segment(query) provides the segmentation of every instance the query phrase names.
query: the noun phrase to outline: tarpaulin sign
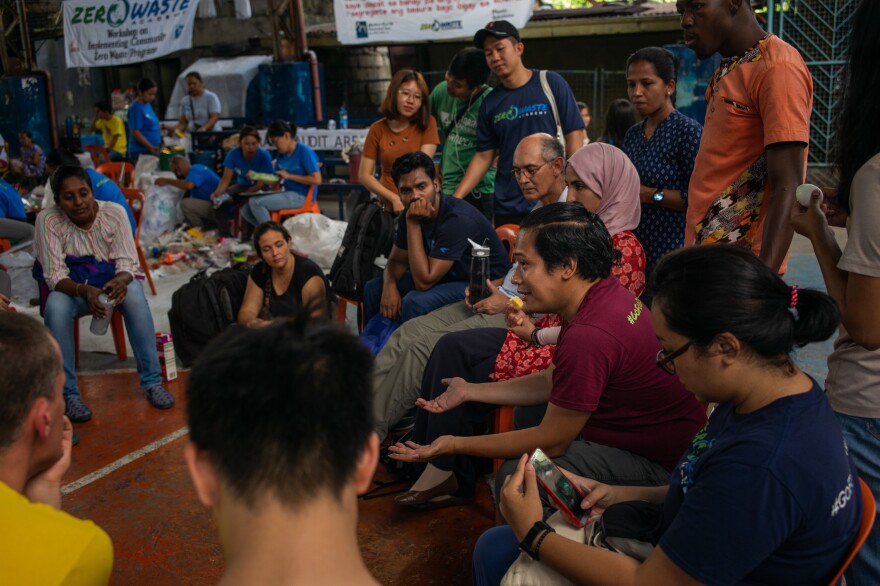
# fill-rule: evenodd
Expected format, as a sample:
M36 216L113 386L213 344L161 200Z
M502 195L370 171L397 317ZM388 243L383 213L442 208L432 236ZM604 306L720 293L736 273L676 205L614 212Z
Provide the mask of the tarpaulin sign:
M534 0L334 0L335 17L337 36L340 43L347 44L443 40L471 37L492 20L507 20L518 28L524 27L532 15Z
M147 61L179 50L191 48L194 22L199 0L68 0L63 3L65 53L67 68L117 65Z

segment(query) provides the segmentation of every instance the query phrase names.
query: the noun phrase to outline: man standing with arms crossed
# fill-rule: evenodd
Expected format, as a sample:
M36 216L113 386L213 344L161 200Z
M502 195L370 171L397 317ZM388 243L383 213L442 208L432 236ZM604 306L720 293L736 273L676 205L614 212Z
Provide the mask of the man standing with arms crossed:
M546 77L547 86L553 98L552 103L543 86L539 69L527 69L522 62L524 47L517 29L508 21L498 20L489 23L474 36L474 46L484 51L489 68L501 81L485 99L480 109L477 127L477 151L453 196L462 198L471 193L489 169L497 154L498 160L494 199L494 222L496 226L508 223L518 224L534 205L525 200L512 172L512 161L515 148L523 138L532 134L544 132L553 136L564 135L566 158L582 146L585 138L584 124L569 86L557 73L547 72Z

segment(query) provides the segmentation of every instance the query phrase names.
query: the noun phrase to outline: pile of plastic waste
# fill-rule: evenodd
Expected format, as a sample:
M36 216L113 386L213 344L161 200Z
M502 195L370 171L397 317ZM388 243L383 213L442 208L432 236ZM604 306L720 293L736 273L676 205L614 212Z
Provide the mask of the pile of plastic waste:
M242 242L235 238L220 238L215 230L203 232L197 228L179 228L162 233L156 240L144 246L144 252L153 275L158 277L180 273L190 269L217 268L224 268L236 263L247 261L254 251L251 244Z

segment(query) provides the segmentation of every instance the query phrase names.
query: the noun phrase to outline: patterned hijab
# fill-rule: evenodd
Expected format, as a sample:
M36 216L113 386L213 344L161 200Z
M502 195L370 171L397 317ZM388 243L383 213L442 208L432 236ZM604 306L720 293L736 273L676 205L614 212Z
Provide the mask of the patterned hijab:
M603 143L591 143L582 147L569 158L568 163L580 179L588 188L599 196L601 201L597 214L604 222L610 235L629 230L634 230L639 224L641 212L639 193L640 183L638 172L623 151L613 146Z

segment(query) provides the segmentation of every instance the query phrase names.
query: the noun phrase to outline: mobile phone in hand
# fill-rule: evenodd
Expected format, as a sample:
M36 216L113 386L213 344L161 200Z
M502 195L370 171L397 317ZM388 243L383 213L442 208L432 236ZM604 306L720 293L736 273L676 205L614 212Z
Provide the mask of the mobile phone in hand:
M590 509L582 509L581 504L584 497L544 452L537 448L529 460L535 470L538 481L550 496L558 508L574 526L580 528L585 526L590 514Z

